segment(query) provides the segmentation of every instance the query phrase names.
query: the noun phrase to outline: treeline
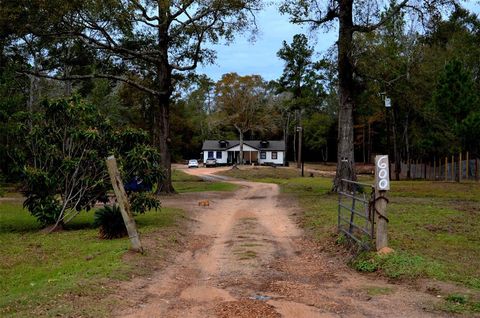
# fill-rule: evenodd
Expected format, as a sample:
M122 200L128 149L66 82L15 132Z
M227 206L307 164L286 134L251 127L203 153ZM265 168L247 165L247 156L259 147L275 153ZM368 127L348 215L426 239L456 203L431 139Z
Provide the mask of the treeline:
M397 16L376 31L366 34L361 33L355 37L352 58L354 66L354 134L355 162L360 163L371 163L375 154L388 153L392 161L399 163L414 160L429 161L461 152L468 152L475 157L480 157L480 34L480 21L477 16L457 5L447 18L432 19L425 31L401 14ZM296 35L290 43L284 43L277 56L285 62L283 74L278 80L269 82L258 82L256 91L263 91L264 110L269 113L266 117L258 110L258 124L248 132L246 138L288 138L288 158L295 161L296 127L303 127L306 160L317 161L337 161L338 103L337 57L332 49L319 59L314 61L315 52L305 35ZM222 119L222 106L217 102L222 93L217 90L231 74L227 74L217 84L203 77L177 102L190 109L190 114L194 114L190 127L198 130L190 135L201 137L183 145L183 149L192 149L188 156L197 156L201 139L238 138L238 134L229 120ZM387 99L390 107L385 106Z
M452 5L444 10L434 1L420 18L405 13L411 6L393 1L383 10L377 1L365 2L378 4L374 15L363 7L347 8L328 3L325 19L311 20L300 18L313 10L296 10L300 3L285 0L280 9L291 17L293 24L313 20L312 35L320 38L319 27L341 17L340 10L355 12L355 23L364 22L364 27L357 26L349 31L351 36L347 51L341 50L343 39L320 57L306 35L300 34L283 44L277 55L285 63L281 78L267 82L258 75L226 74L217 82L194 72L198 64L213 62L214 54L206 44L232 40L238 32L255 31L254 14L263 7L261 1L168 2L142 1L58 1L3 2L0 17L0 170L4 177L14 181L21 177L27 158L22 155L28 143L11 134L22 120L20 112L38 113L43 101L76 95L94 106L109 124L116 128L135 127L148 131L151 144L161 151L161 164L166 172L160 188L167 192L171 192L170 162L199 157L202 141L206 139L286 139L289 160L296 158L298 129L303 131L305 161L337 161L339 154L337 147L345 137L339 136L338 114L346 105L352 109L354 162L370 163L374 154L387 152L395 162L445 156L467 150L472 156L480 156L480 19L453 1L443 1ZM385 108L385 99L391 100L391 107Z

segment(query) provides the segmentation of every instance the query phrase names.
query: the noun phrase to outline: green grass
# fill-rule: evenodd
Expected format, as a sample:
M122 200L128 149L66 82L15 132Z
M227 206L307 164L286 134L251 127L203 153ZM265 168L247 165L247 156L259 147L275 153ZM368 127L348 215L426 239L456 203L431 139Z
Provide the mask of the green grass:
M444 303L440 305L439 309L445 311L453 313L466 314L476 314L480 313L480 301L472 299L469 296L460 294L451 294L446 297Z
M368 256L360 266L366 271L380 270L388 277L400 279L412 279L418 277L428 277L446 281L455 281L480 290L480 183L469 182L465 183L418 181L392 181L389 194L390 202L388 206L389 224L389 245L398 252L382 257L376 257L370 264ZM295 196L304 210L303 225L319 241L335 236L337 220L337 195L331 193L332 182L330 178L314 177L297 178L297 170L282 168L273 169L264 169L234 170L223 173L231 176L256 181L278 183L283 192ZM373 183L372 177L360 176L362 182Z
M196 176L190 175L182 171L178 170L173 170L172 181L173 179L173 185L175 190L180 193L191 192L219 191L235 191L240 186L230 183L224 182L210 181L206 181Z
M394 289L390 287L383 287L373 286L369 286L365 288L366 291L369 296L373 296L386 295L390 294L394 292Z
M0 254L2 258L0 265L0 317L58 316L76 316L97 317L108 316L113 301L106 296L113 292L108 282L128 279L132 273L136 275L145 273L146 269L136 263L140 260L157 257L160 252L156 247L146 251L148 255L138 256L134 262L125 261L124 256L129 247L128 238L112 240L99 240L98 230L92 227L94 211L83 212L67 225L65 231L48 234L40 233L41 226L21 205L21 198L17 195L8 194L9 197L19 197L17 201L4 201L0 203ZM151 211L135 217L141 236L162 229L173 228L182 212L177 209L163 208L158 211ZM223 182L207 182L198 177L189 175L175 169L173 177L175 189L179 192L222 191L234 191L238 186ZM157 239L156 245L167 248L173 244L179 243L175 233Z
M65 315L99 317L108 315L108 308L112 301L104 297L111 292L106 280L125 280L135 269L132 264L121 259L129 247L128 238L112 240L98 240L98 229L92 229L93 211L83 212L67 226L67 230L61 232L46 234L39 232L40 226L30 214L22 208L20 202L1 202L0 207L0 254L2 258L0 265L0 317L20 317ZM175 209L162 208L162 211L152 211L136 217L140 233L145 234L162 228L173 227L181 212ZM75 305L70 301L75 298Z

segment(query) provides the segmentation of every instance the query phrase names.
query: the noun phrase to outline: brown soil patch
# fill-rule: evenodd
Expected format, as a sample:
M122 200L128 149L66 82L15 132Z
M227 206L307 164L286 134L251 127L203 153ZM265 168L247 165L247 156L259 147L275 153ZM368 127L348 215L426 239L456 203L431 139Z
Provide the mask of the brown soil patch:
M218 318L277 318L282 316L276 311L274 306L265 303L261 301L255 300L241 300L239 301L234 301L222 303L216 306L214 311Z

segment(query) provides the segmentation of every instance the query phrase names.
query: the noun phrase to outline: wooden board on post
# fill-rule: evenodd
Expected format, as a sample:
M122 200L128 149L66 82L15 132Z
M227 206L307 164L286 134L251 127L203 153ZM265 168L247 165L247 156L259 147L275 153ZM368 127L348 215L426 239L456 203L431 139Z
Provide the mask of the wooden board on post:
M376 249L379 251L388 246L387 225L388 221L387 214L387 209L386 209L388 200L385 193L390 190L389 169L389 162L388 155L377 155L375 159L375 217L377 226L376 233Z
M143 253L143 249L140 240L136 226L136 224L131 212L130 207L129 201L122 182L115 157L113 156L108 157L106 161L107 167L111 181L118 203L121 212L131 243L131 250L138 252Z

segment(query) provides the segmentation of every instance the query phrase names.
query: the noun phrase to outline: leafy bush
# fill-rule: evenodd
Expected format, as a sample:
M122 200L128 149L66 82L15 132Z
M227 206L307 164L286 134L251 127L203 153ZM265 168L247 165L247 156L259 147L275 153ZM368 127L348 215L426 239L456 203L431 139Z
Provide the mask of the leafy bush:
M154 194L150 193L142 192L137 192L129 194L130 207L134 213L144 213L148 211L153 209L158 210L160 207L160 203Z
M151 186L141 190L148 193L161 172L159 155L156 149L148 146L148 134L144 131L131 128L119 131L115 130L107 118L102 116L96 107L76 97L51 102L46 101L41 104L39 110L33 114L31 113L18 114L19 118L23 118L15 129L16 133L22 136L26 146L26 161L23 165L23 192L26 197L25 206L43 225L60 224L66 223L83 210L89 210L98 202L106 202L107 194L111 186L104 159L114 153L118 159L123 180L127 181L137 177ZM146 195L137 195L133 203L134 212L142 213L150 209L159 207L159 202L153 197Z
M30 194L24 202L23 206L28 209L33 216L44 226L55 224L62 212L62 207L59 201L52 196L47 196L43 197L35 194Z
M120 209L117 205L111 206L105 205L104 207L95 211L94 218L94 226L99 228L100 233L100 237L104 239L111 239L124 237L128 235L127 230L120 211Z

